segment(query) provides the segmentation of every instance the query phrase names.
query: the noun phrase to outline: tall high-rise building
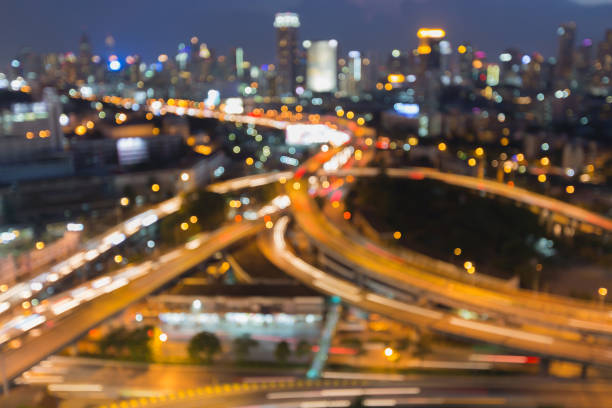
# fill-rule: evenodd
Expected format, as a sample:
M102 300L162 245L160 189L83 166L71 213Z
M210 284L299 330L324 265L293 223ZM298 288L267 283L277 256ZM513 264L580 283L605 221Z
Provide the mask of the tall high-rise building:
M78 65L78 71L79 79L87 80L89 76L93 73L92 60L93 54L91 45L88 37L84 32L81 37L79 46Z
M84 64L85 62L89 63L91 62L92 54L92 49L88 36L84 33L83 33L80 40L79 49L79 58Z
M571 78L574 64L574 53L576 30L576 24L573 22L561 24L557 30L557 34L559 38L559 44L556 73L557 78L567 80Z
M500 62L502 83L508 85L516 86L520 87L522 85L521 74L521 68L523 64L524 55L516 48L508 48L499 57ZM532 60L527 56L528 61Z
M335 92L337 89L337 52L338 42L333 39L331 40L310 42L306 40L304 45L307 50L307 66L306 79L307 89L313 92Z
M470 84L472 81L472 74L474 57L473 52L473 47L469 44L462 44L457 47L457 51L459 55L458 60L458 70L462 83L466 84Z
M360 51L353 50L348 53L348 77L347 90L349 95L353 96L359 95L362 89L362 76L363 71L362 66L362 59Z
M604 40L599 44L597 58L600 69L607 73L612 72L612 29L608 29L605 34Z
M277 30L277 88L278 94L283 95L295 93L298 61L298 29L300 26L299 16L294 13L277 13L275 17L274 26Z
M343 58L339 60L340 72L338 75L338 91L344 96L358 96L362 89L363 68L362 63L362 57L360 52L354 50L348 52L348 59Z
M422 28L418 30L417 35L420 41L417 51L420 56L421 62L421 68L422 72L429 70L439 70L443 68L442 59L443 52L441 44L446 34L444 30L437 28ZM445 48L450 48L446 42L445 44Z
M406 74L409 70L409 59L407 54L395 48L388 56L387 63L387 74Z
M235 65L236 77L241 80L244 76L244 53L243 49L239 47L235 51L234 56L235 54Z
M582 41L580 45L576 54L576 67L577 79L581 87L587 86L589 81L591 72L592 64L592 48L593 43L591 39L587 38Z

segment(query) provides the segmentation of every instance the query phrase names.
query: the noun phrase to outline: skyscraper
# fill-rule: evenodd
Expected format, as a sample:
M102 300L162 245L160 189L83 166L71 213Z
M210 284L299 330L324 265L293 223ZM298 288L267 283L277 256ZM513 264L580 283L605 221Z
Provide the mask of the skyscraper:
M593 41L588 38L582 41L580 45L576 54L576 67L577 79L581 87L587 86L590 76L592 65L592 55Z
M608 29L605 34L604 40L599 44L597 57L599 65L599 69L604 71L606 73L612 72L612 29Z
M557 78L560 79L567 80L571 78L573 69L576 25L573 21L569 23L563 24L558 28L557 32L559 39L559 46L557 62Z
M362 57L360 52L353 50L348 53L348 72L347 91L349 95L354 96L359 95L362 89Z
M235 54L235 65L236 77L241 80L244 76L244 53L243 49L239 47L235 51L234 56Z
M295 90L298 60L298 50L297 46L298 36L298 29L300 26L299 16L294 13L277 13L275 17L274 26L277 30L277 57L278 61L277 76L277 91L279 95L292 94Z
M466 43L458 46L457 51L459 55L459 63L458 61L459 74L463 83L468 84L472 84L472 74L474 57L473 54L473 49L471 45Z
M306 41L304 46L307 48L307 89L314 92L335 92L337 89L337 52L338 42L334 39L326 41L313 41L315 42Z

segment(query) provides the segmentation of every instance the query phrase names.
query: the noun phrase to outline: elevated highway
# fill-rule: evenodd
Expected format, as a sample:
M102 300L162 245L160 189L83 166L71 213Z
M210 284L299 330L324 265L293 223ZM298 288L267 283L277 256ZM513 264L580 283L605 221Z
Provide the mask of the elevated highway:
M557 334L543 330L537 331L532 327L518 327L497 322L464 319L447 310L436 308L430 305L422 305L399 298L380 293L380 286L364 281L359 284L345 278L332 275L309 264L294 254L285 242L285 235L289 221L289 217L283 217L276 224L272 231L260 236L259 245L264 254L278 267L313 288L327 294L340 296L346 302L362 309L381 314L405 323L424 327L439 333L502 346L508 348L542 356L607 367L612 367L612 351L607 344L589 344L580 340L571 340ZM391 283L389 288L398 288Z
M221 250L263 229L263 221L230 224L208 235L201 234L184 246L169 252L156 259L146 274L115 290L75 307L68 313L62 314L55 320L47 320L38 337L29 337L19 348L5 351L0 354L0 366L8 379L13 379L45 358L79 338L90 329L116 314L134 302L155 291Z
M416 180L429 179L441 181L447 184L484 192L513 200L528 205L537 207L565 217L569 220L573 220L582 224L595 227L602 232L612 232L612 220L606 217L577 206L521 188L491 180L456 174L441 172L435 169L415 167L416 168L391 168L386 170L386 175L395 178L404 178ZM373 177L380 174L380 169L367 167L365 168L351 168L332 171L319 170L318 175L343 176L351 175L357 177ZM590 229L584 232L591 232Z
M503 291L473 285L435 273L428 268L408 263L361 237L350 236L333 226L320 211L315 203L303 189L298 190L287 188L292 202L292 210L298 225L321 252L343 265L355 274L354 279L361 275L392 287L401 288L418 299L483 313L503 319L509 323L522 324L534 323L546 327L578 333L597 333L607 335L612 335L612 316L610 312L593 303L583 302L559 296L543 295L531 291L508 288Z

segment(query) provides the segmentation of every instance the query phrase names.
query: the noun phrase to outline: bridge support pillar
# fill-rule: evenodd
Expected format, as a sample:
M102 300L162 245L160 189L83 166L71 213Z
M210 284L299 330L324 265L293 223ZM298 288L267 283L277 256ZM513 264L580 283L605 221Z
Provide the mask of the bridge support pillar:
M588 375L588 369L589 365L587 364L582 364L581 367L581 379L587 379Z
M541 358L540 361L540 374L548 376L550 372L550 359L546 358Z

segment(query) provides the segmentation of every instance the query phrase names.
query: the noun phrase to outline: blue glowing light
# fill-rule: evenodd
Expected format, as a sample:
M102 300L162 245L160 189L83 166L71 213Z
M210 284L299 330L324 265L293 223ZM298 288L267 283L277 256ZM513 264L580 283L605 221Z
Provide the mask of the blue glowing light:
M399 114L408 117L415 117L419 114L420 110L419 106L417 104L397 103L395 104L394 105L394 110Z
M120 70L122 65L121 65L120 61L116 60L114 60L109 62L109 69L112 71L118 71Z

